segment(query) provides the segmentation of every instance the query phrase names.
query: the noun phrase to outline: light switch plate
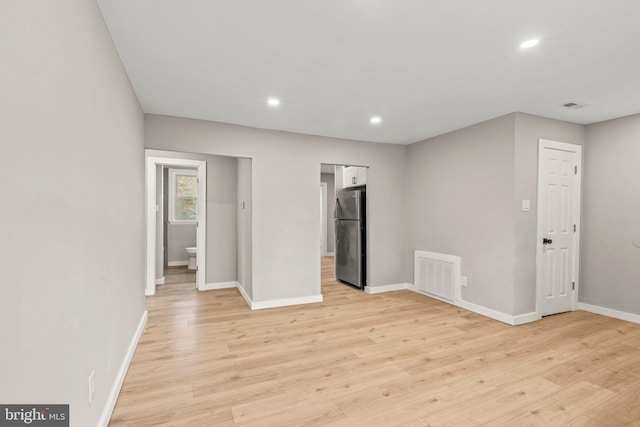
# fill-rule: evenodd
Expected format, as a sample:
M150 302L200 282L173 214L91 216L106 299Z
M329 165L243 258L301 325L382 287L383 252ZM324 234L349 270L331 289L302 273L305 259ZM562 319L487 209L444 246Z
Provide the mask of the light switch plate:
M521 210L524 212L526 212L530 211L531 207L530 200L522 200Z

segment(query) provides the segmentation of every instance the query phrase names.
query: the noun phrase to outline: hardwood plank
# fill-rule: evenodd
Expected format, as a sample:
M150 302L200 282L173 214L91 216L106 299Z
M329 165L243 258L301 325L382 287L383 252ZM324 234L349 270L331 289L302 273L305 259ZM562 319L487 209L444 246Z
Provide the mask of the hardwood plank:
M616 393L585 381L574 384L555 393L547 396L535 402L519 415L515 411L490 421L491 426L524 426L561 425L582 415L589 409L606 401Z
M622 393L617 393L605 402L585 412L585 415L599 426L636 426L640 425L640 382L627 389Z
M401 291L370 295L334 281L333 259L325 256L322 260L322 303L251 311L236 288L197 292L192 282L180 282L188 273L177 273L146 302L150 317L127 374L111 420L110 426L317 425L459 425L464 426L487 425L597 426L640 425L640 325L581 311L546 317L535 323L512 327L410 291Z

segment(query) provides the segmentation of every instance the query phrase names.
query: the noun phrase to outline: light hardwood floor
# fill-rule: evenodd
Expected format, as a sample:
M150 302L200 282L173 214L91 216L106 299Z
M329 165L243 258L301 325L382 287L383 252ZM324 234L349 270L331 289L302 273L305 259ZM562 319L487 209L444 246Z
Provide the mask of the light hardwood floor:
M164 272L165 281L164 285L181 284L191 283L194 289L195 288L196 276L196 270L190 270L185 266L173 266L171 267L165 267Z
M236 289L197 292L192 285L159 286L157 295L147 298L149 320L125 380L110 426L146 426L177 425L186 426L239 425L286 426L319 425L361 426L374 425L606 426L640 425L640 325L580 311L547 317L535 323L512 327L409 291L369 295L333 281L332 257L322 259L324 303L251 312Z

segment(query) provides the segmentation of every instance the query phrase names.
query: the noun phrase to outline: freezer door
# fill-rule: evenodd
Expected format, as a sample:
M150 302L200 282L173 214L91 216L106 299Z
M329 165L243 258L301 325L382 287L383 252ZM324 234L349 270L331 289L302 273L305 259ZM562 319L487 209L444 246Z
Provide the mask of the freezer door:
M335 260L336 268L336 278L357 287L362 288L361 265L361 250L360 227L360 222L353 220L336 220L336 256Z
M336 197L335 214L335 219L347 219L360 220L360 190L343 190L338 193Z

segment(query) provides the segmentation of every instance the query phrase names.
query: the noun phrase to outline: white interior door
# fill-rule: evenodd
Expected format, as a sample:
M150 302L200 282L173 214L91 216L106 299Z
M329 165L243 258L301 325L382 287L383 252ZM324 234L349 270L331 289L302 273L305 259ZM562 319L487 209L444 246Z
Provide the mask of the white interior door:
M540 140L539 153L538 197L537 285L538 301L538 310L542 316L576 310L577 288L579 226L581 146L545 140Z

